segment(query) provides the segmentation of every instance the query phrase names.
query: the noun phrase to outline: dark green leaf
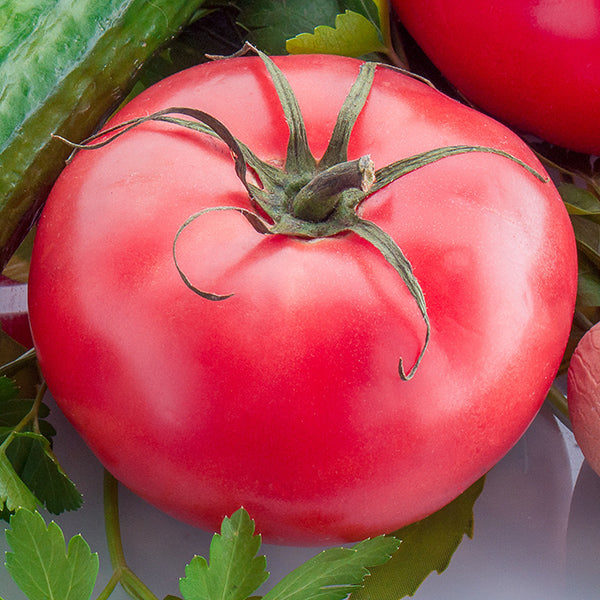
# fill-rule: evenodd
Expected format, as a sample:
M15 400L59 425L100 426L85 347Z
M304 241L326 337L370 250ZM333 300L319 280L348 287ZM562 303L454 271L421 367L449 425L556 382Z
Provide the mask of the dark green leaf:
M215 534L211 540L209 563L203 557L195 556L185 569L186 576L180 580L180 591L185 600L244 600L249 596L268 578L265 556L256 556L261 544L261 535L254 535L255 524L244 509L239 509L231 517L223 520L220 534Z
M306 562L286 576L264 596L263 600L341 600L354 591L360 588L372 568L384 564L397 549L400 542L395 538L388 536L380 536L359 543L350 548L332 548L324 551Z
M595 194L588 190L573 184L563 183L558 186L558 189L569 213L575 215L596 215L600 214L600 200Z
M58 514L67 510L76 510L82 505L82 498L75 486L62 469L51 449L48 439L40 434L29 432L17 433L7 450L7 455L23 482L51 513Z
M590 260L594 264L600 268L600 224L592 220L582 216L572 215L571 219L578 247Z
M27 508L33 510L37 507L38 501L29 489L23 482L17 474L14 468L4 452L0 452L0 507L5 509L3 513L14 511L21 507Z
M35 401L28 399L13 398L11 399L0 400L0 442L3 438L2 433L2 428L13 429L31 410ZM54 436L56 432L53 426L48 422L44 420L49 414L49 408L44 404L40 404L38 414L38 422L41 432L45 437L50 438Z
M51 449L50 439L55 433L54 428L44 419L49 413L47 406L40 404L37 411L37 424L39 432L32 432L32 423L22 424L23 419L30 413L34 404L33 400L15 398L18 389L12 380L2 376L0 380L0 443L4 444L0 455L3 464L0 469L0 508L4 508L2 515L6 519L19 505L34 509L40 501L52 514L79 508L81 504L81 496L58 463Z
M4 402L8 402L12 400L18 396L18 388L15 382L11 379L3 375L0 379L0 424L3 424L2 419L4 410L3 412L2 408Z
M79 534L71 539L65 552L65 539L60 527L52 521L47 528L41 514L20 508L10 520L11 529L6 531L6 537L12 551L6 553L6 566L13 579L30 600L89 600L97 577L99 564L98 555L91 553L89 546Z
M8 373L15 382L18 389L18 394L14 397L31 398L35 397L40 381L40 376L35 361L28 361L25 366L18 368L12 373ZM5 365L14 361L23 355L25 348L18 343L2 330L0 330L0 365Z
M482 478L456 499L445 507L427 518L394 532L394 536L401 540L399 549L388 563L374 569L362 588L352 594L351 600L398 600L407 596L412 596L428 575L434 571L440 573L447 568L453 554L465 535L471 537L473 532L473 505L483 489L484 480Z
M248 40L268 54L274 55L286 53L286 40L292 38L301 33L312 32L318 25L326 25L333 26L337 15L344 11L337 0L261 0L240 0L238 4L241 10L238 19L242 26L248 30Z
M600 273L598 268L588 259L584 256L579 255L578 279L577 302L577 306L581 308L586 307L600 307Z

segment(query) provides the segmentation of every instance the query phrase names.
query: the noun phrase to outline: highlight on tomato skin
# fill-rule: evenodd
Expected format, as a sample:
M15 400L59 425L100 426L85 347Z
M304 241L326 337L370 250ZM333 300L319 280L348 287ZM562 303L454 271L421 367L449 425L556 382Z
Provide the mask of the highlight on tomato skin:
M55 184L39 223L30 273L29 308L34 341L45 380L61 409L108 470L134 492L166 512L199 527L215 531L223 516L245 506L267 542L310 545L356 540L397 529L441 508L481 477L514 445L534 418L557 371L569 334L576 292L576 249L569 218L553 184L522 167L546 174L529 148L507 128L397 71L377 66L369 93L348 139L347 160L370 156L377 172L394 162L445 147L494 147L522 162L494 153L474 152L446 157L412 172L363 197L352 216L377 225L403 253L423 293L431 330L430 342L412 379L402 381L397 363L416 364L428 328L414 295L378 247L351 230L323 238L260 232L244 216L257 208L235 170L230 148L214 136L169 122L145 122L97 150L79 151ZM189 107L212 114L259 159L272 167L312 164L288 158L289 127L271 76L260 58L249 56L216 61L181 72L148 89L123 108L107 127L170 107ZM305 124L307 146L318 161L326 151L339 113L361 70L361 60L333 56L307 55L273 58L292 88ZM196 288L229 298L211 302L189 288L180 273Z
M574 352L569 365L568 376L568 401L569 415L576 440L589 464L596 473L600 474L600 325L595 325L588 330L579 343Z
M392 0L391 4L401 22L429 58L457 90L478 107L513 127L535 135L551 143L586 154L600 154L600 120L598 116L600 95L600 0L588 0L577 2L558 2L554 0L433 0L429 2L415 2L411 0Z

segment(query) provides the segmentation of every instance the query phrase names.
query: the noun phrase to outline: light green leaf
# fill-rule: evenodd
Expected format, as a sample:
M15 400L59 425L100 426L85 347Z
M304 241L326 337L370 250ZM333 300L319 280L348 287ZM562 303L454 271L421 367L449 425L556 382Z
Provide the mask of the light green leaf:
M91 552L87 542L79 535L72 537L65 552L65 540L61 528L52 521L47 528L41 514L20 508L10 520L11 529L6 531L6 537L12 551L6 553L6 566L13 579L30 600L88 600L91 596L98 572L99 564L98 555Z
M465 535L472 538L473 530L473 507L483 488L484 478L475 483L456 499L434 514L418 522L403 528L393 533L401 542L399 549L388 563L374 569L362 588L353 593L350 600L398 600L407 596L412 596L429 574L435 571L440 573L446 569L455 551Z
M220 534L215 534L212 539L209 554L209 564L203 557L195 556L185 569L186 577L180 580L180 590L185 600L244 600L249 596L268 578L265 556L256 556L261 544L261 535L254 535L255 525L244 509L239 509L231 517L223 520Z
M388 0L344 0L340 2L340 6L343 10L355 12L365 17L371 22L378 32L381 42L384 43L384 34L382 30L382 26L389 12L389 5Z
M381 33L374 23L362 15L347 9L344 13L336 16L334 27L323 25L316 27L313 33L303 33L286 41L286 50L291 54L333 54L346 56L357 57L374 52L382 52L386 50L381 38Z
M396 538L388 536L380 536L375 538L366 540L350 548L332 548L324 551L306 562L286 576L264 596L263 600L340 600L360 587L372 568L387 562L398 547L399 542Z
M38 501L29 489L17 474L14 468L3 451L0 454L0 508L5 507L9 511L13 511L20 507L27 508L33 510L37 507Z

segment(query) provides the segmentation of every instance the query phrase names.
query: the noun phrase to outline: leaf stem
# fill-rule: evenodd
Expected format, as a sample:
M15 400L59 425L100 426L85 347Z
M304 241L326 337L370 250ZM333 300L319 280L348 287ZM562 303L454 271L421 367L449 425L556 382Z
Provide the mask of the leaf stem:
M42 382L38 391L35 399L31 408L28 412L14 428L10 432L0 446L0 453L4 453L14 438L16 433L18 433L24 429L32 420L34 420L39 431L39 427L37 424L37 418L40 406L47 389L46 383Z
M555 415L568 429L572 430L572 427L570 419L567 400L563 393L553 383L547 395L546 400Z
M100 594L97 598L97 600L108 600L108 599L116 587L120 579L120 575L116 570L112 575L110 579Z
M0 376L9 376L15 373L23 367L29 363L34 361L36 357L36 353L35 348L31 348L20 356L12 361L1 366L0 367Z
M114 572L102 594L108 589L109 593L116 586L116 582L120 582L127 594L136 600L159 600L129 567L126 562L122 543L118 502L118 481L105 469L104 476L104 510L106 534L109 553ZM109 597L101 594L100 600ZM114 584L113 579L117 580Z

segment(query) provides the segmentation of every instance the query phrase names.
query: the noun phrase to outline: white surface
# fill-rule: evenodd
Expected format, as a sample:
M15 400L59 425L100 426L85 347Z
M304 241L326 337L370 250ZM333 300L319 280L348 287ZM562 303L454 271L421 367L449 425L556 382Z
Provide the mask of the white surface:
M589 600L597 598L600 586L600 479L584 463L570 433L555 421L547 410L543 410L519 443L488 475L484 491L475 506L475 531L473 539L464 539L444 574L431 574L415 595L416 600L464 600L484 598L488 600ZM206 555L211 535L173 520L121 488L121 515L125 552L129 563L161 600L167 594L179 595L178 579L184 575L184 566L196 554ZM94 551L100 552L101 569L94 599L110 576L111 570L104 537L102 507L102 468L49 399L53 422L58 430L55 449L65 468L84 495L85 505L80 511L54 517L68 537L81 532ZM296 566L318 552L321 548L291 548L264 545L271 585ZM4 568L0 566L0 596L7 600L24 600L24 596L15 586ZM111 596L112 600L128 600L128 596L118 588ZM0 536L0 556L7 548L4 536Z

